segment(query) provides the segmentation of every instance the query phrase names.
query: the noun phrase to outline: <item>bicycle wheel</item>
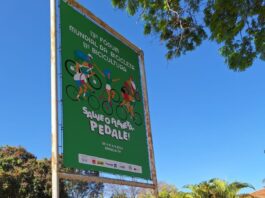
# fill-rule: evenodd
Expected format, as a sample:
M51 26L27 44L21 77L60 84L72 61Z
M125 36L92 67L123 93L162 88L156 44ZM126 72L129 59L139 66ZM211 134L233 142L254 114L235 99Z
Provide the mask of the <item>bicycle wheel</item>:
M137 91L136 91L134 96L136 101L141 101L141 96L139 92Z
M91 86L95 89L97 90L101 89L102 85L102 83L100 79L97 74L94 74L94 75L88 78L88 81Z
M127 120L128 115L126 107L118 105L116 108L116 113L119 119L121 119L123 121Z
M88 98L88 105L94 110L98 110L100 106L100 104L96 96L92 95L91 94Z
M78 93L78 90L75 86L71 85L67 85L66 88L66 93L69 98L74 101L78 101L76 97L77 97Z
M142 118L140 114L136 112L135 111L133 119L134 123L138 126L142 125Z
M112 99L113 101L117 103L120 102L120 94L114 89L111 90L111 95L113 96Z
M70 76L74 76L75 72L75 65L76 65L75 61L74 61L70 59L69 59L65 61L65 66L66 70Z
M110 106L110 103L106 100L102 102L102 108L105 114L110 115L113 113L113 108L111 104Z

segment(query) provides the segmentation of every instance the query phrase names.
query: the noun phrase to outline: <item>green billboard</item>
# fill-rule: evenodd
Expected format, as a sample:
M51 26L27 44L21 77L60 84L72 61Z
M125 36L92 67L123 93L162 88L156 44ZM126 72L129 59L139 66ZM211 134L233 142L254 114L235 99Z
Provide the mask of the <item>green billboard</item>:
M142 178L146 179L150 179L150 170L146 128L143 99L143 94L141 86L141 78L138 54L114 36L61 0L60 5L61 49L62 85L63 113L63 162L64 166L84 170L92 170Z

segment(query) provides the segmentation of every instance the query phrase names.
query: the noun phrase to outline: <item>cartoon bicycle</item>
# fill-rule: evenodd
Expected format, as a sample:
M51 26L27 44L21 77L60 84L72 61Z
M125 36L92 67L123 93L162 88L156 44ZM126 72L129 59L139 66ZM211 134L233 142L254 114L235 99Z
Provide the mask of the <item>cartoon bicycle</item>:
M133 97L136 101L140 101L141 100L141 96L140 93L136 87L135 83L132 76L130 76L128 80L123 83L123 85L122 90L123 88L126 92L127 93Z
M102 109L104 113L108 115L112 115L113 113L113 102L118 103L120 102L120 98L119 94L115 89L111 89L110 93L111 95L111 102L108 101L108 99L103 99L102 104ZM102 99L102 96L101 97Z
M142 123L142 119L141 114L135 111L136 102L133 96L130 95L125 87L122 87L121 90L122 95L123 99L121 103L116 107L116 113L120 120L121 119L123 121L127 120L128 116L129 115L132 119L136 125L140 126Z
M105 114L110 115L113 113L113 102L118 103L120 100L120 96L118 92L114 89L112 88L112 84L120 80L120 79L117 78L115 79L112 78L112 74L110 70L105 68L103 71L96 65L95 66L95 67L98 71L101 76L102 76L104 80L103 81L105 85L105 88L101 94L100 98L105 98L102 103L102 109Z
M66 60L65 63L65 67L67 72L73 77L79 72L83 74L88 77L88 82L90 86L97 90L101 89L102 85L102 83L100 79L96 73L94 71L93 73L94 65L93 63L92 65L92 61L93 57L89 54L86 54L83 52L79 50L75 50L74 53L75 57L75 61L70 59ZM79 67L79 71L76 70L77 67Z
M134 110L135 109L136 101L140 101L141 99L140 95L137 89L133 80L132 76L124 82L120 93L115 89L112 88L112 84L120 80L121 79L113 79L111 71L108 69L101 70L96 64L92 64L93 57L89 54L87 55L81 51L77 50L74 52L75 56L75 60L69 59L65 60L65 68L68 74L73 77L76 84L76 86L70 84L66 86L66 93L69 98L73 101L79 101L80 99L87 100L89 105L93 110L97 110L101 107L103 112L107 115L112 115L114 111L120 119L124 121L130 116L136 125L140 126L142 123L142 117L139 113ZM100 90L103 84L104 83L105 88L102 93L99 98L95 95L93 90ZM95 68L97 69L99 74L103 77L103 82L99 77L93 70ZM123 99L121 101L121 95ZM112 104L115 103L115 106ZM103 101L101 102L101 98Z
M69 98L73 101L79 101L76 97L79 91L77 87L73 85L70 84L66 86L66 93ZM91 93L87 93L88 95L87 99L88 103L89 106L94 110L98 110L100 107L100 103L98 99L94 94L90 92Z
M65 66L66 70L70 76L72 76L76 84L76 86L71 85L67 85L66 88L66 93L69 98L74 101L79 101L82 94L83 98L84 99L88 99L89 106L94 109L99 109L100 106L97 97L91 94L95 91L93 91L92 87L95 89L100 89L102 85L100 78L97 76L95 72L93 72L93 65L91 64L92 56L88 54L89 55L87 55L81 51L77 50L74 52L76 61L69 59L65 61ZM90 92L87 91L89 90Z
M123 121L127 120L128 119L128 115L130 115L130 113L129 113L127 108L125 106L121 106L119 105L117 106L116 107L116 114L120 120L121 119ZM134 111L134 115L135 116L131 117L134 123L138 126L142 125L142 115L141 117L140 113Z
M94 74L94 75L89 78L88 77L88 82L90 86L97 90L101 89L102 85L102 83L100 79L97 74ZM65 61L65 66L66 70L70 76L74 77L75 73L76 73L75 68L77 63L74 61L70 59L69 59ZM93 67L94 66L90 64L89 63L87 67L84 67L83 64L80 68L81 72L88 73L92 73Z

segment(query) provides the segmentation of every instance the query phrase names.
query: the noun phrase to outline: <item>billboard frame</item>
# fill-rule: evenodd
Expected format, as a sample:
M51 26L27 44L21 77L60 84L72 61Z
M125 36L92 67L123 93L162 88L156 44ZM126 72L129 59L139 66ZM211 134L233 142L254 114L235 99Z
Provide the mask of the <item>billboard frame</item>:
M58 94L57 63L57 39L56 8L56 4L57 0L50 0L50 25L51 47L51 120L52 142L52 158L51 162L52 166L52 198L59 198L59 179L65 179L82 181L89 182L98 182L115 184L131 186L145 188L150 188L154 190L154 196L158 198L158 188L156 172L154 153L153 143L151 131L151 127L149 110L147 89L145 68L144 61L144 54L142 50L129 41L124 37L96 16L91 12L76 1L74 0L65 0L68 4L90 19L96 24L101 27L137 53L140 65L141 77L141 82L143 94L145 119L147 134L147 141L149 156L151 175L152 184L148 183L138 182L119 179L108 178L104 177L88 176L83 175L60 172L59 167L58 134Z

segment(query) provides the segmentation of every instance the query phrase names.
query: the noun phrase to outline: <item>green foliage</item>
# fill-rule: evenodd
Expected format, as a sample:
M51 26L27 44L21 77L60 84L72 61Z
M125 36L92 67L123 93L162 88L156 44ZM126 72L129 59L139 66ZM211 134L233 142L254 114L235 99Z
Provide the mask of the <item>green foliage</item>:
M38 197L45 198L51 198L51 161L46 159L42 160L37 160L35 156L21 147L14 147L6 146L4 147L0 147L0 193L1 197L10 198L34 198ZM231 183L218 179L211 179L211 180L194 185L190 185L184 186L192 192L185 193L178 191L175 186L163 183L159 183L159 198L228 198L251 197L250 195L239 195L239 190L246 188L255 188L247 183L235 182ZM79 198L88 197L94 198L103 196L103 191L104 185L102 184L78 182L60 181L60 197L64 198L73 197ZM112 198L118 198L135 197L137 193L137 198L154 198L151 190L142 189L139 193L139 189L122 189L116 190L112 189ZM84 171L80 171L73 169L64 169L65 172L71 172L86 175L88 174L98 176L98 172Z
M176 187L172 185L164 184L160 184L159 191L159 198L178 198L180 197Z
M169 59L182 55L189 51L193 50L198 46L207 38L216 42L221 45L220 53L224 58L230 69L237 71L243 71L252 65L254 60L258 57L262 60L265 60L265 4L264 0L235 0L231 1L217 0L137 0L112 0L113 5L118 8L127 10L130 15L135 15L137 12L141 17L144 23L144 34L149 34L153 33L158 35L160 40L164 42L168 50L166 56Z
M168 184L164 183L159 183L159 187L158 185L159 191L159 198L193 198L186 193L178 191L178 189L173 185ZM153 191L148 189L143 189L138 195L137 197L140 198L155 198L153 194Z
M228 182L218 179L211 179L211 180L197 184L184 186L186 188L190 190L190 192L184 192L178 191L178 189L173 185L168 184L164 183L159 183L159 198L244 198L242 197L248 198L252 198L252 195L242 194L240 196L239 192L241 189L248 188L254 188L250 185L246 183L236 182L230 183L226 183ZM138 191L137 198L155 198L153 194L153 190L149 189L142 189L141 189L139 193ZM120 189L120 191L118 192L113 193L113 194L112 198L127 198L136 197L137 196L132 196L131 194L125 192Z
M74 197L81 198L88 197L95 198L102 197L103 195L104 184L102 183L88 182L90 183L84 182L74 181L70 181L66 180L64 182L67 194L70 196L68 197ZM70 172L76 174L86 175L99 176L99 173L95 171L82 171L74 169L67 169L63 170L66 172Z
M21 147L14 147L7 146L3 147L0 147L0 197L11 198L34 198L38 197L43 198L51 198L51 161L46 159L42 160L37 160L35 156L27 151ZM64 181L60 181L60 197L63 198L74 197L78 198L85 197L90 197L92 198L101 197L103 191L104 185L101 183L97 184L93 182L89 183L80 182ZM65 169L64 171L69 171L81 174L91 174L95 176L98 175L98 172L81 171L69 169Z
M201 182L200 184L192 185L188 185L184 187L188 188L192 192L188 194L193 198L237 198L242 197L239 193L240 190L246 188L253 188L254 190L254 187L246 183L236 182L230 183L230 184L222 180L218 179L212 179L206 182Z
M47 160L42 160L38 161L35 156L28 152L22 147L17 148L15 147L6 146L0 148L0 195L4 197L11 198L15 197L18 198L30 198L41 197L45 198L51 197L51 185L50 162Z
M122 192L122 193L115 192L117 193L112 193L114 194L110 197L113 198L127 198L127 197L126 193Z

